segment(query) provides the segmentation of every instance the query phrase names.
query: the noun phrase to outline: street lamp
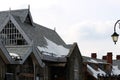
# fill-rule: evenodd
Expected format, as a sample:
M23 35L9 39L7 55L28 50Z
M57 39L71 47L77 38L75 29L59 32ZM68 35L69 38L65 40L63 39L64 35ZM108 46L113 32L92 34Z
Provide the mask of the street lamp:
M117 24L120 20L117 20L114 26L114 32L111 36L113 40L114 44L115 42L115 45L118 40L119 35L116 31L116 26ZM119 27L120 29L120 24Z

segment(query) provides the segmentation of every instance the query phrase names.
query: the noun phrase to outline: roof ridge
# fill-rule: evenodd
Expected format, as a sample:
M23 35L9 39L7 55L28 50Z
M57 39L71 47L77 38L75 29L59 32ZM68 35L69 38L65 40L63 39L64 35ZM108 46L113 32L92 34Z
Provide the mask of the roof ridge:
M41 27L45 29L47 29L53 31L54 31L54 30L48 27L46 27L37 23L33 22L34 26L35 25L38 25L40 29ZM37 27L38 26L36 26L36 27Z
M13 10L6 10L0 11L0 13L3 12L7 12L12 11L10 12L18 11L29 10L27 9L15 9Z

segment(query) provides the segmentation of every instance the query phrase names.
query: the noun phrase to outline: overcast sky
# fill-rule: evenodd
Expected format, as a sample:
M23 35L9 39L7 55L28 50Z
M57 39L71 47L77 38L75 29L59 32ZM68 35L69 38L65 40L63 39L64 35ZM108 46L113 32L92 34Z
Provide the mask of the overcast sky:
M92 52L93 53L97 53L98 54L98 58L100 58L108 52L113 52L114 57L114 59L116 55L120 55L120 39L117 43L117 45L114 45L111 38L111 34L113 34L113 27L115 23L119 18L120 20L120 0L1 0L0 5L0 11L6 10L10 10L8 9L11 8L11 10L18 9L24 9L28 8L28 5L30 5L30 9L33 19L33 21L39 24L47 27L52 29L56 28L57 33L58 33L67 44L72 44L73 42L77 42L79 46L81 53L84 56L90 56ZM120 33L120 31L117 26L117 32Z

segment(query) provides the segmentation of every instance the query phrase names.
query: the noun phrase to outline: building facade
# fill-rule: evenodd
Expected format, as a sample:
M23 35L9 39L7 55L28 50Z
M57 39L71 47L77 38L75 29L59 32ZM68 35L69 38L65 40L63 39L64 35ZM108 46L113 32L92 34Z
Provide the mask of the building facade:
M103 59L97 59L97 55L96 53L92 53L91 57L88 57L82 56L77 44L78 43L69 44L69 45L65 43L57 33L56 31L45 27L34 22L33 21L31 14L29 9L22 9L18 10L14 10L2 11L0 13L0 80L120 80L120 55L117 55L116 60L112 60L112 53L110 52L105 56L103 56Z
M91 56L92 57L87 57L83 56L83 60L84 66L85 70L84 68L85 72L84 70L85 73L85 77L86 76L84 80L120 80L120 59L118 54L116 60L113 60L112 57L113 56L112 52L108 52L107 55L103 56L103 58L101 59L97 59L97 54L96 53L92 53Z
M70 45L66 44L57 33L56 31L45 27L38 24L34 23L29 9L19 9L21 10L17 10L1 11L0 14L0 80L84 80L84 71L82 70L83 66L83 62L81 54L78 47L77 43L74 43Z

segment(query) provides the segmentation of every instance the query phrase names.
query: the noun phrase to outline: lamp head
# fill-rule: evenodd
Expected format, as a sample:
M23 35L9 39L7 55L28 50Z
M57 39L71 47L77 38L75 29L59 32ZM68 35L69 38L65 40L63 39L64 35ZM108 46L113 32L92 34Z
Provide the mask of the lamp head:
M118 40L119 34L118 35L115 31L111 36L113 40L114 44L115 42L115 45Z

